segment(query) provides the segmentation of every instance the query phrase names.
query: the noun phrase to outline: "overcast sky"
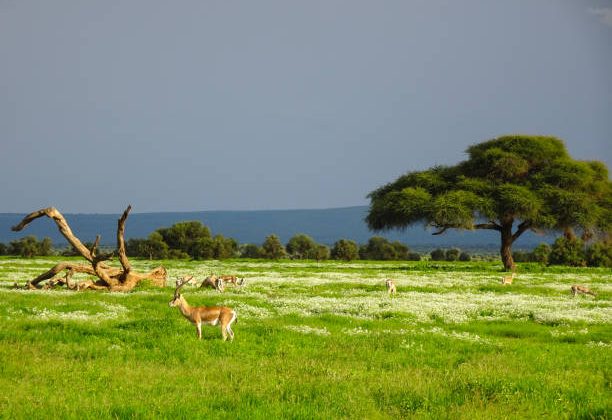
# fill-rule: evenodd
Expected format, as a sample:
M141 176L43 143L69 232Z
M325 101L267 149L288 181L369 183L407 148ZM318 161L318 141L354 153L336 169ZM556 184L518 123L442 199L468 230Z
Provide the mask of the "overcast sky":
M52 205L67 213L120 213L131 202L134 212L322 208L368 204L367 193L405 173L464 160L467 146L508 133L546 134L563 138L573 158L604 161L612 170L612 0L307 0L129 1L0 0L0 212L28 212Z

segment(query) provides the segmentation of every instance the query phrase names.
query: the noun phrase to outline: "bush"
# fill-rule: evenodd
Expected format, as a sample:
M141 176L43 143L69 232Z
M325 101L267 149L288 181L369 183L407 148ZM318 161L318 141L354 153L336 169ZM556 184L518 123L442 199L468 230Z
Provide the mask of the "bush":
M240 257L243 258L262 258L261 255L261 251L260 247L255 244L245 244L241 246L240 251Z
M454 248L446 250L445 255L445 260L448 261L456 261L459 259L460 251L460 250L456 248Z
M53 254L51 238L46 237L40 242L34 235L29 235L25 237L11 242L10 243L6 253L10 255L17 255L30 258L37 256L49 256Z
M436 261L442 261L446 259L445 251L439 248L435 249L430 253L431 260Z
M407 256L407 260L410 261L419 261L421 260L421 256L419 253L415 252L409 252Z
M588 266L601 267L612 267L612 242L596 242L589 247L586 252L586 258Z
M359 250L359 255L361 259L370 260L404 260L408 259L409 249L406 245L398 241L392 243L385 238L377 236L371 238L366 245L362 245Z
M317 245L315 241L309 236L305 234L298 234L293 236L285 246L286 251L289 256L294 259L317 259Z
M513 260L516 262L529 262L532 260L532 256L530 252L522 251L514 251L512 254Z
M359 258L359 247L354 241L345 239L340 239L334 243L333 247L331 251L331 258L337 260L351 261Z
M471 257L470 254L464 251L463 253L462 251L459 257L459 261L466 262L471 261Z
M545 243L541 243L533 250L532 255L532 261L537 262L543 265L548 265L551 251L551 247Z
M286 255L285 249L277 235L272 234L267 237L262 245L261 254L263 258L272 259L280 259Z
M550 264L557 265L582 266L586 266L586 259L583 241L577 238L568 238L564 236L556 239L551 249L550 258Z

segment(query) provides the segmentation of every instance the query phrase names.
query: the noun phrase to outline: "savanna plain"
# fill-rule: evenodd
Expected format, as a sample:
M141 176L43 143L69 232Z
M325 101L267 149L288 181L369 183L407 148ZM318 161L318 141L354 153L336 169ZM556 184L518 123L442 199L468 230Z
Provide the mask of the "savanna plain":
M169 274L168 287L159 288L144 284L130 293L56 290L38 291L12 289L13 282L24 283L61 261L54 257L31 259L1 257L0 262L0 412L1 418L251 418L366 418L556 418L608 419L612 411L612 282L611 269L544 267L522 263L512 285L501 285L500 262L342 262L237 260L217 261L162 261ZM235 274L246 279L243 287L226 286L225 293L184 285L182 293L191 305L226 305L238 312L234 342L222 342L219 327L204 326L202 341L196 338L196 329L169 305L177 278L191 274L202 280L209 274ZM598 296L569 294L572 283L589 286ZM132 265L143 272L158 265L160 261L135 260ZM390 297L383 284L388 277L396 280L398 295Z

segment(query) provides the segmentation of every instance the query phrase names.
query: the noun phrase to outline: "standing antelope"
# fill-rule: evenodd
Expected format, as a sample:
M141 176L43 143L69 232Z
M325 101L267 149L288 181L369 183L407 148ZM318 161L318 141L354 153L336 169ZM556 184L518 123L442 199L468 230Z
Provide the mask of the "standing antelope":
M244 278L240 279L237 276L233 275L222 275L218 277L225 283L230 283L236 286L241 286L243 285L245 280Z
M576 285L572 285L571 287L571 291L574 297L578 294L588 294L593 296L596 297L597 295L588 288L584 286Z
M177 285L174 293L174 297L169 303L169 307L178 307L184 317L196 326L198 339L202 339L202 333L201 329L202 323L214 326L220 325L222 336L225 342L229 336L230 341L234 339L234 334L231 328L231 324L237 320L237 315L236 311L228 307L220 306L204 306L194 307L190 306L186 300L179 292L180 289L186 282Z
M215 289L219 292L223 292L224 290L224 281L220 278L217 276L213 274L212 274L206 278L201 284L200 286L201 288L210 287Z
M512 272L511 275L503 276L501 280L501 284L503 285L507 285L512 284L513 280L515 277L515 272Z
M389 279L387 279L385 283L387 290L390 296L393 295L395 295L397 293L396 286L395 282L393 280Z

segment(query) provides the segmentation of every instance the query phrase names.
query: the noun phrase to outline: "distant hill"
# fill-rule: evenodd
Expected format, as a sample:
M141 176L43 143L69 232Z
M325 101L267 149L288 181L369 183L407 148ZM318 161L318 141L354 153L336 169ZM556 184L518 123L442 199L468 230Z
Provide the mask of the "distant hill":
M295 234L302 233L309 235L318 242L330 245L339 239L350 239L360 243L366 243L371 236L378 235L389 239L402 241L414 249L456 246L463 249L484 249L497 250L499 246L499 235L492 231L451 231L439 236L433 236L421 226L415 226L405 230L380 233L369 231L364 221L368 206L326 209L241 211L168 212L154 213L131 213L127 221L125 234L126 238L145 238L159 227L169 227L178 222L195 220L200 221L211 229L212 233L234 238L239 242L261 244L268 235L274 233L285 243ZM121 214L64 214L74 233L84 242L93 242L97 234L101 234L101 244L106 245L115 245L117 221ZM49 236L56 246L68 245L54 222L47 218L35 220L23 232L12 232L10 228L20 222L25 214L0 213L0 242L6 243L28 235L34 235L41 239ZM540 236L527 232L515 244L515 249L530 249L542 242L551 242L551 236Z

